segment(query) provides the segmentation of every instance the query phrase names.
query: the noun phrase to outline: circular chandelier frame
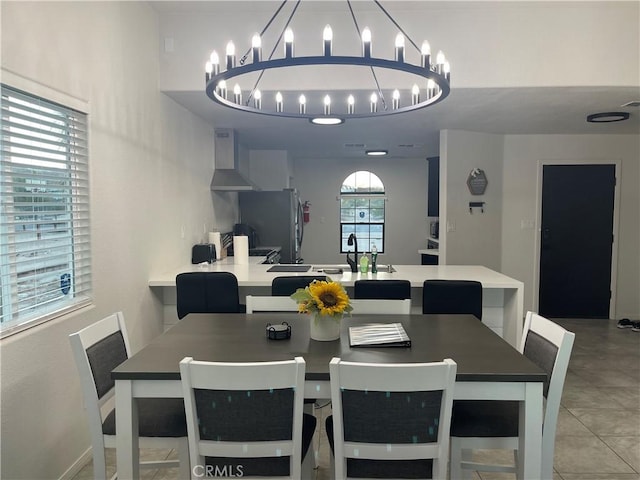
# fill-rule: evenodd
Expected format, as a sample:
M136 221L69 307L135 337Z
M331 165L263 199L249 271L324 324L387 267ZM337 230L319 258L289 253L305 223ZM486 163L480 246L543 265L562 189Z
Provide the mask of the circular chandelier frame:
M351 113L333 113L326 116L344 116L344 118L363 118L389 115L408 112L426 107L437 103L445 99L450 94L450 85L445 75L437 73L429 68L398 61L372 57L336 56L307 56L303 57L280 58L250 63L222 71L218 74L210 77L206 85L206 95L217 103L242 111L274 116L294 118L321 118L325 115L318 114L265 110L250 105L250 99L245 103L237 103L226 98L217 85L222 79L226 82L236 77L257 71L298 66L329 65L350 65L382 68L400 71L433 80L436 85L433 96L411 105L401 106L395 109L388 109L375 112ZM233 96L233 92L228 90L227 96Z
M407 36L405 32L377 0L373 0L400 32L396 38L396 54L394 60L371 57L371 32L366 28L361 32L349 0L347 2L357 33L362 39L362 56L349 56L331 55L332 34L330 26L326 25L323 37L323 55L297 57L293 55L293 33L288 27L301 1L298 0L276 44L285 36L285 57L272 59L275 48L268 59L261 59L261 37L288 1L284 0L260 35L255 35L252 41L253 60L248 63L249 51L240 60L240 65L236 67L235 48L231 43L227 46L226 69L221 71L219 55L214 51L205 69L206 93L209 98L220 105L239 111L279 117L307 119L313 123L329 125L343 123L346 119L367 118L410 112L436 104L445 99L450 94L450 67L442 52L438 52L436 64L432 65L430 48L426 40L421 49ZM348 66L369 67L376 85L371 97L370 108L356 112L353 95L350 95L344 112L331 111L331 100L329 95L325 95L323 113L307 112L305 94L300 95L298 108L284 110L282 92L276 93L275 108L263 108L262 96L257 86L265 71L303 66ZM421 90L415 83L411 92L411 102L404 105L400 104L398 89L393 90L391 109L378 82L374 68L391 70L413 75L427 80L427 85ZM239 84L232 89L227 88L227 81L254 72L260 72L258 79L244 102ZM415 65L405 61L404 46L405 37L421 53L422 65ZM378 96L383 107L378 109L377 104ZM253 44L257 37L257 45ZM325 37L328 29L329 35Z

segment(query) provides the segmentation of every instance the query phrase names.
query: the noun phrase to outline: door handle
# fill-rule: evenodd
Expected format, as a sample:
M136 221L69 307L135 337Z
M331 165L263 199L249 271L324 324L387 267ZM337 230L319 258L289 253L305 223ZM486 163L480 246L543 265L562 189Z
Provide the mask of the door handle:
M549 249L551 246L551 233L549 228L543 228L542 231L542 248L545 249Z

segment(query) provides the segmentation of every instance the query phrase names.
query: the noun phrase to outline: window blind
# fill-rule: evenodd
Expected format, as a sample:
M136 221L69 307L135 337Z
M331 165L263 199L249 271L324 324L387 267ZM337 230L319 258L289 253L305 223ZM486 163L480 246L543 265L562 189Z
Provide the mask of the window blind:
M87 115L83 113L4 85L1 85L0 192L2 206L0 212L0 335L4 335L54 317L59 314L87 303L91 296L91 261L89 215L88 141Z

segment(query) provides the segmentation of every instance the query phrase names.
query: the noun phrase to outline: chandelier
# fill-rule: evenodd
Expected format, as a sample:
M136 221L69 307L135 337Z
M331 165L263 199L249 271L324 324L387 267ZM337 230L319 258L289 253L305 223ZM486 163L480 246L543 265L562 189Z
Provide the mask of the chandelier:
M308 56L295 56L294 51L294 30L289 26L302 0L297 0L269 56L263 59L262 42L264 34L282 10L288 0L284 0L260 33L254 34L247 52L236 61L236 49L232 40L226 45L224 59L214 49L205 65L206 95L220 105L244 112L283 117L307 119L315 124L326 125L342 124L346 119L374 117L410 112L438 103L447 97L450 91L450 66L442 51L438 52L433 63L430 46L426 39L419 48L378 1L373 1L398 31L394 45L395 58L390 59L374 57L371 30L366 26L361 30L354 13L350 0L346 1L360 44L360 56L333 55L333 30L329 24L324 27L317 54ZM371 88L362 88L350 93L345 91L341 94L330 92L276 89L268 93L259 88L264 74L271 71L288 69L292 72L289 78L296 78L294 67L315 67L332 68L349 67L364 67L372 77ZM390 89L381 88L378 77L381 70L390 70L412 80ZM407 62L405 47L407 40L419 53L419 65ZM325 74L318 81L322 86L329 75ZM282 52L281 56L274 56L278 49Z

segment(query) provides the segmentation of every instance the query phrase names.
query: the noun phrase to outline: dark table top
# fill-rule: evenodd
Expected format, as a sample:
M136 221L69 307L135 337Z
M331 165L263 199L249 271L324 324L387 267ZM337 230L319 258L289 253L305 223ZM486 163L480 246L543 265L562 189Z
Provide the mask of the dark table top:
M307 380L329 380L329 363L333 357L358 362L396 363L432 362L450 358L458 363L457 381L546 381L546 373L530 361L474 317L469 315L355 315L342 321L342 335L340 341L320 342L309 339L309 316L292 313L261 313L257 314L190 314L111 372L114 379L180 379L179 363L186 355L202 361L243 362L288 360L298 355L306 359ZM412 341L411 347L349 347L348 326L366 323L387 323L401 322ZM270 341L266 334L266 324L280 324L283 320L290 324L292 331L291 339Z

